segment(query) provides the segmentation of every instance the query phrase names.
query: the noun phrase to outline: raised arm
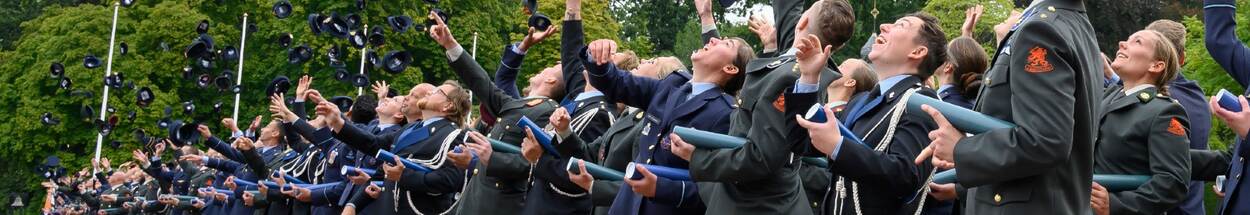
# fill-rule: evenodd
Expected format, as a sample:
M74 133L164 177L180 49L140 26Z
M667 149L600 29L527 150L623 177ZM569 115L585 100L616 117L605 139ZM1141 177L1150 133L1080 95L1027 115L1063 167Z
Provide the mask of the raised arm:
M566 9L565 16L562 23L562 29L560 46L562 77L565 84L565 97L562 101L571 101L584 90L584 86L587 84L581 73L585 70L584 62L579 55L581 48L585 46L585 37L581 14L581 7L580 0L570 0L566 2Z
M429 33L434 40L447 51L444 52L448 58L450 66L462 83L476 96L481 100L481 108L485 109L494 116L501 116L500 112L503 105L512 101L519 100L508 95L502 90L495 86L493 82L488 78L484 69L470 56L465 51L459 44L452 35L449 28L437 15L431 14L430 18L436 21L437 25L430 27Z
M1236 24L1235 18L1236 6L1235 0L1206 0L1204 3L1204 28L1206 33L1204 38L1206 47L1211 57L1236 81L1244 88L1250 86L1250 50L1238 37L1235 32Z
M502 60L494 75L494 85L512 98L521 99L520 92L516 85L516 80L525 55L525 53L518 50L518 46L514 44L511 44L504 47Z
M655 79L637 76L631 74L618 68L609 60L601 64L596 63L597 59L592 59L590 52L599 52L605 50L591 50L591 46L597 49L609 49L605 46L616 47L615 41L609 40L598 40L580 50L578 55L580 60L589 63L585 64L591 84L597 89L604 93L606 100L612 103L621 102L629 106L645 109L649 106L649 102L656 96L659 91L661 81ZM595 46L597 44L603 46ZM680 75L680 73L673 73Z

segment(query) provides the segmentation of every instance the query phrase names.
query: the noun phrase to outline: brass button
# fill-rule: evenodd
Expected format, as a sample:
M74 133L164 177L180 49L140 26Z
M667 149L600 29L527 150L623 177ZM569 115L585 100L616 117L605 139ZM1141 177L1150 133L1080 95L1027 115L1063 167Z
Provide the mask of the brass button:
M995 203L1000 203L1002 198L1001 195L997 194L995 194L994 199Z
M813 208L818 207L818 203L816 202L812 202L812 206Z
M501 186L500 185L497 181L495 184L495 188L496 186L497 188Z
M510 130L510 125L505 125L505 130Z
M478 169L474 169L473 171L473 175L477 175L479 171Z
M648 158L646 161L647 164L650 164L652 161L652 159Z
M648 147L648 150L653 150L655 147L655 145L652 145Z

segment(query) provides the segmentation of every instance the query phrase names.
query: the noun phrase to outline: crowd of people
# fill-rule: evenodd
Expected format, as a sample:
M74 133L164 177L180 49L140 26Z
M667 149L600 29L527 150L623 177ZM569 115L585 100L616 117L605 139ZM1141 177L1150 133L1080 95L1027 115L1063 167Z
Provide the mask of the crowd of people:
M1203 192L1214 192L1221 197L1217 214L1250 214L1250 198L1243 190L1250 116L1245 96L1232 97L1238 106L1220 106L1230 98L1207 97L1197 83L1184 78L1186 27L1172 20L1158 20L1121 41L1114 56L1101 55L1082 0L1037 0L994 27L996 52L989 54L971 34L985 9L978 5L967 10L960 37L947 38L934 16L913 12L881 26L863 47L862 58L833 61L830 53L847 47L855 28L854 5L845 0L773 0L774 21L753 16L748 25L763 44L751 44L740 38L719 36L710 0L694 0L704 45L689 56L690 66L672 56L642 59L607 39L586 40L582 21L581 0L567 0L562 21L549 28L530 28L523 40L505 47L493 77L454 39L451 27L431 11L428 34L442 49L457 79L411 86L406 93L395 93L385 81L374 82L371 93L347 103L321 96L310 77L299 78L292 95L284 90L270 94L269 117L256 116L247 129L239 129L237 119L220 119L225 132L211 131L207 125L196 126L197 137L165 139L150 149L133 150L133 160L115 166L103 158L87 169L43 183L48 192L43 211L48 214L1172 214L1204 214ZM1233 0L1205 0L1206 50L1242 87L1250 84L1250 49L1235 35ZM528 49L556 35L558 28L560 60L538 71L519 88L516 80ZM927 104L915 109L908 104L925 97L974 111L1012 126L987 129L969 128L967 118ZM699 147L674 131L687 128L741 138L741 146L722 148ZM1235 131L1240 141L1229 151L1206 150L1212 115ZM1103 176L1142 176L1145 182L1126 187ZM954 182L935 180L937 174L958 169ZM1215 187L1204 187L1202 181L1218 181Z

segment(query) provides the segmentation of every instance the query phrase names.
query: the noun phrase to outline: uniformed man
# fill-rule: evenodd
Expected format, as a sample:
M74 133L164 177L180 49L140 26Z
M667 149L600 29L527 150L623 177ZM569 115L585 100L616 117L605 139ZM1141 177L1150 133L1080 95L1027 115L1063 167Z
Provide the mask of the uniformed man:
M1120 43L1120 48L1111 67L1123 81L1124 86L1117 85L1106 89L1103 101L1102 122L1115 122L1115 124L1102 124L1095 152L1094 174L1147 175L1152 176L1146 183L1134 190L1110 192L1095 181L1090 200L1095 214L1162 214L1178 205L1188 190L1187 183L1190 176L1190 162L1188 148L1188 121L1181 106L1169 97L1166 85L1175 78L1179 69L1179 57L1172 43L1156 30L1139 31Z
M932 151L934 167L945 168L959 167L958 184L967 188L965 214L1090 214L1089 201L1094 143L1097 133L1102 87L1101 67L1093 28L1088 23L1083 0L1047 0L1034 2L1026 11L1023 20L1006 36L987 73L976 109L982 113L1015 124L1015 128L994 130L969 137L951 126L941 115L931 108L925 108L938 124L940 128L930 133L933 141L916 163L923 163Z
M487 77L484 71L452 36L449 28L435 15L430 16L438 23L429 30L432 38L445 49L451 68L481 102L480 108L485 109L493 116L498 116L498 122L487 136L507 143L519 145L524 137L523 128L515 125L523 116L544 127L552 111L559 106L551 98L561 98L564 90L558 67L549 67L529 79L529 93L524 99L515 99L503 93ZM518 154L500 153L491 153L474 148L473 152L479 155L480 163L470 171L473 176L468 184L455 213L462 214L511 214L521 210L526 203L524 196L529 187L530 164ZM488 142L469 146L489 146Z
M934 174L930 165L915 165L911 162L929 142L928 132L937 126L921 112L908 112L905 108L907 99L916 94L936 98L936 92L924 86L924 80L940 67L946 58L945 43L946 39L935 17L921 13L908 14L893 23L880 25L880 32L869 55L875 73L881 81L872 91L853 97L845 110L837 116L843 121L819 124L796 118L798 125L807 128L807 135L800 131L789 138L801 143L806 136L811 136L810 144L822 155L829 158L829 170L835 178L824 198L823 214L915 214L925 202L932 203L924 194L927 178ZM800 115L816 102L814 85L817 72L828 53L821 53L816 39L805 39L796 42L802 75L793 93L788 93L786 103L788 115ZM836 123L842 123L862 138L862 144L845 138L839 131ZM825 114L834 115L830 108Z
M328 102L322 102L318 107L318 116L326 119L326 123L330 129L335 131L335 137L347 144L368 154L377 154L379 150L392 151L397 158L385 165L386 182L381 196L364 209L363 214L438 214L448 212L457 201L454 196L461 192L465 185L465 171L459 170L448 162L446 153L453 148L462 144L467 134L459 126L464 124L469 110L468 93L452 80L440 86L412 108L421 108L423 120L419 125L410 125L402 131L385 136L374 136L351 126L346 126L336 106ZM415 169L405 169L398 159L406 159L428 168L431 172L425 172Z
M798 69L794 61L793 45L777 57L756 59L745 66L745 81L737 103L738 109L734 111L733 122L728 134L745 138L749 141L741 147L732 149L697 149L673 135L673 151L677 156L690 161L690 174L695 181L715 182L703 198L708 203L709 214L753 213L772 214L811 214L811 205L802 191L798 174L799 163L794 153L802 146L786 141L785 125L787 120L792 120L785 112L785 100L783 94L789 92L799 78ZM841 0L822 0L815 3L799 15L794 14L801 10L781 10L784 14L779 16L797 20L793 26L785 26L789 21L780 19L779 35L794 34L794 38L782 38L795 40L814 35L823 44L839 48L853 35L854 17L850 4ZM817 80L815 89L822 89L842 75L831 68L824 68Z

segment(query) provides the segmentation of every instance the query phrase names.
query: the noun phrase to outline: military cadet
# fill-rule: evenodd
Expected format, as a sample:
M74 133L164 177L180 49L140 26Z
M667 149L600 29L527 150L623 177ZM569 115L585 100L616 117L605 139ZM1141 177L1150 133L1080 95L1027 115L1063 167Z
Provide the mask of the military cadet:
M940 127L929 134L933 141L915 162L922 163L933 153L932 163L938 168L958 167L958 184L967 188L965 214L1090 214L1089 200L1094 142L1097 137L1098 114L1101 109L1101 68L1093 30L1086 16L1083 0L1049 0L1032 2L1022 19L1005 37L987 72L976 108L981 113L1015 124L1013 128L998 129L970 136L951 126L942 115L931 108L924 108Z
M1198 134L1210 134L1212 116L1210 108L1207 104L1203 89L1194 81L1186 78L1183 69L1176 72L1176 78L1167 84L1169 97L1177 102L1183 107L1189 122L1189 133ZM1178 22L1161 18L1149 24L1145 29L1161 32L1176 48L1181 66L1185 64L1185 55L1186 27ZM1177 208L1169 210L1169 214L1205 214L1206 210L1203 202L1205 195L1204 182L1195 180L1189 183L1189 191L1185 198ZM1188 135L1190 149L1204 150L1208 149L1208 143L1209 135Z
M813 123L796 116L798 124L807 129L808 134L788 137L804 143L803 136L811 136L811 145L829 159L829 170L835 178L824 198L823 214L904 214L918 213L919 208L928 201L925 194L926 181L933 173L931 165L913 165L914 158L930 142L927 133L937 126L921 112L909 112L905 110L906 102L915 94L936 98L936 93L924 86L924 81L945 62L945 36L934 17L919 12L905 16L890 24L883 24L869 56L876 74L881 81L872 91L853 97L843 112L837 115L842 122ZM809 88L804 92L805 83L814 85L818 69L828 53L820 53L819 44L813 35L796 42L798 61L802 75L794 93L788 93L786 101L787 113L798 115L807 111L816 102L815 91ZM863 144L843 138L837 127L839 123L844 125L860 137ZM830 109L825 111L827 115L836 114Z
M676 125L714 132L723 133L728 131L733 98L743 79L743 69L748 61L754 58L754 52L743 39L705 37L707 41L702 50L692 55L693 75L683 72L675 72L659 80L648 77L634 76L614 66L610 60L617 44L610 40L598 40L588 45L580 56L587 67L590 83L604 92L609 101L645 109L644 117L638 126L643 126L636 148L637 155L632 159L634 163L656 165L677 168L686 168L690 165L686 160L674 155L668 135ZM639 165L639 172L644 178L636 180L626 178L610 208L609 214L679 214L702 213L708 209L700 195L703 185L697 185L691 181L681 181L657 177ZM710 10L710 1L695 1L701 10Z
M449 164L445 154L454 147L461 145L467 134L459 126L464 125L469 108L468 93L453 81L448 81L410 108L420 108L424 118L421 123L407 126L403 131L381 136L371 135L352 126L345 126L337 106L328 102L321 102L317 108L319 117L325 118L327 126L335 131L335 137L354 148L369 154L377 154L379 150L393 151L395 158L384 167L386 177L385 188L382 195L363 209L362 214L438 214L448 212L457 201L454 197L464 189L466 178L465 172ZM415 169L405 169L399 159L410 160L432 171L426 172Z
M947 45L947 50L945 62L937 71L942 83L937 91L939 97L942 101L956 105L968 109L972 109L975 102L981 86L982 74L988 67L988 57L982 47L973 39L969 37L958 37L951 40Z
M673 135L669 135L673 143L673 153L683 159L690 161L690 172L693 180L703 182L720 182L711 184L709 195L703 197L708 206L708 214L737 213L792 214L811 214L811 207L802 191L798 173L799 163L793 153L803 146L786 141L785 124L790 118L785 115L785 101L783 94L795 85L799 76L794 61L795 50L791 47L774 58L755 59L745 66L745 83L736 103L738 108L734 113L729 135L746 138L748 142L741 147L732 149L697 149ZM815 2L809 9L777 9L780 24L778 35L794 34L792 38L779 38L779 40L794 40L813 34L824 44L839 48L853 35L854 17L851 7L845 0L824 0ZM815 90L823 89L842 75L833 68L822 69ZM784 23L796 23L790 27Z
M1169 90L1166 86L1176 75L1179 69L1179 57L1172 43L1159 32L1151 30L1143 30L1131 35L1127 40L1119 42L1119 50L1111 66L1125 85L1107 88L1103 100L1102 122L1116 122L1102 125L1095 152L1094 174L1151 175L1150 179L1138 189L1110 193L1096 181L1092 186L1091 203L1095 214L1162 214L1178 205L1183 199L1188 188L1186 184L1190 176L1190 162L1188 148L1188 122L1181 106L1167 95Z
M527 117L540 126L545 126L552 111L559 106L551 98L561 97L564 90L558 67L550 67L535 75L529 79L528 96L522 99L515 99L503 93L488 79L484 71L450 34L450 29L439 18L432 18L438 24L430 28L430 35L445 49L450 65L457 75L481 102L480 108L485 109L493 116L498 116L498 122L487 136L511 144L519 144L524 137L523 128L516 125L521 117ZM467 186L461 202L457 205L456 214L509 214L521 211L526 202L524 196L529 186L530 165L521 155L505 153L491 153L474 149L481 163L470 171L474 175ZM488 142L469 146L489 146Z
M633 160L637 152L636 144L644 126L638 126L646 114L642 108L627 107L605 134L587 144L580 143L581 139L569 138L567 142L561 144L583 145L583 150L589 154L578 167L584 170L585 162L589 162L620 171L624 172L628 163ZM580 174L566 173L570 181L589 193L594 209L594 214L607 214L608 210L621 187L622 181L613 179L595 179L587 171L579 171ZM636 69L630 71L633 75L643 77L658 79L665 77L676 71L686 71L685 67L676 57L660 57L651 59L642 60ZM566 129L556 127L557 130Z
M1234 17L1236 10L1236 2L1231 0L1204 0L1204 6L1203 21L1206 34L1204 40L1208 52L1215 61L1243 88L1250 86L1250 68L1246 57L1250 50L1238 37L1234 30L1237 26ZM1221 201L1218 214L1250 214L1250 192L1243 192L1250 184L1250 177L1241 177L1250 171L1250 165L1245 158L1250 156L1250 145L1246 144L1245 132L1247 128L1245 122L1234 125L1238 115L1243 115L1246 111L1238 113L1232 113L1227 110L1211 105L1220 118L1229 121L1228 125L1235 131L1242 140L1234 148L1226 181L1223 188L1224 197ZM1245 100L1241 101L1244 107ZM1210 101L1215 103L1215 98Z

